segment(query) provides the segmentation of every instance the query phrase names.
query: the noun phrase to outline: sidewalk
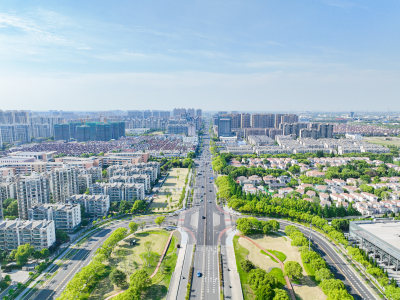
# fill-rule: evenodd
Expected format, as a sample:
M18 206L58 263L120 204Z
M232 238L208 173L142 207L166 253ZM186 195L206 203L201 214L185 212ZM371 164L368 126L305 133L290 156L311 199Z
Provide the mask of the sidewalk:
M229 272L229 278L231 285L232 300L243 300L243 295L239 274L237 268L235 254L233 244L233 239L236 233L236 231L230 230L227 234L225 249L226 253L228 267L230 271Z
M180 242L181 247L179 251L175 268L174 272L171 279L166 299L178 299L178 294L180 287L181 283L181 279L184 267L185 262L186 252L190 250L190 248L193 252L193 246L189 248L188 241L188 235L184 229L180 228L178 228L179 233L180 231L181 237L181 244Z

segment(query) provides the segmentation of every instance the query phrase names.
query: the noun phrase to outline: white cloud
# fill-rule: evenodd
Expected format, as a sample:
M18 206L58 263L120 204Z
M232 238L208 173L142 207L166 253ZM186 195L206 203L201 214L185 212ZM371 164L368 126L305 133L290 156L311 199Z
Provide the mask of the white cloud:
M365 9L366 7L355 1L343 0L322 0L323 3L329 6L330 6L343 9L350 9L356 7Z
M4 40L1 44L0 50L2 50L3 56L8 54L11 58L20 53L44 54L44 48L51 47L62 47L71 48L77 50L87 50L91 48L84 43L78 42L59 33L68 26L72 26L73 23L63 16L51 11L43 10L38 10L25 15L18 15L7 13L0 13L0 26L3 30L0 33L0 40Z

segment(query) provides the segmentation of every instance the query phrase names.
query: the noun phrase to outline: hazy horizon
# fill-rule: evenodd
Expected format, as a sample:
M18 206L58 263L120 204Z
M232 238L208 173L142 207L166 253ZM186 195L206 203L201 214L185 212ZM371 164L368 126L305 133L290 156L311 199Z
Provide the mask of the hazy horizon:
M400 42L397 38L400 27L400 2L392 0L380 2L370 0L256 1L250 5L245 1L120 1L113 3L106 1L18 1L4 0L0 4L0 109L59 110L100 110L171 109L175 107L196 107L204 110L293 111L400 111L400 70L399 66Z

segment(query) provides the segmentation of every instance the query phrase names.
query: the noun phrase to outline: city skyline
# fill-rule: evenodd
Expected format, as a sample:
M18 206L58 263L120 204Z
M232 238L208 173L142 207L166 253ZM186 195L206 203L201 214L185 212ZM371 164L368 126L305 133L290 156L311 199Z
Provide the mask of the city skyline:
M194 106L207 110L225 110L228 103L230 110L297 111L387 111L400 110L397 98L399 91L398 41L394 38L399 27L397 15L399 4L389 0L384 4L370 1L321 0L310 2L257 2L249 6L245 1L197 2L190 3L179 1L172 4L123 1L111 6L105 1L79 3L68 1L53 3L49 1L3 1L0 5L0 65L0 92L2 109L62 110L159 109Z

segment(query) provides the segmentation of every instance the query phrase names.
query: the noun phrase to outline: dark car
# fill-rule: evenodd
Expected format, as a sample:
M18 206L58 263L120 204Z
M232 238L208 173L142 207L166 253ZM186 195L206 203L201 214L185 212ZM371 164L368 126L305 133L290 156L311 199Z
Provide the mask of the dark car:
M204 216L202 216L202 219L206 219L206 217Z

